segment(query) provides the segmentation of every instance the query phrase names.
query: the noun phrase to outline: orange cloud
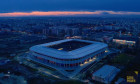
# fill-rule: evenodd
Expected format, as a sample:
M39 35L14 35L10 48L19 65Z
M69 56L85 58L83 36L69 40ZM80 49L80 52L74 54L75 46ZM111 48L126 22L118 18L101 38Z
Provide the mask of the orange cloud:
M77 12L63 11L54 11L42 12L38 11L35 11L31 12L27 13L29 12L20 12L6 13L0 13L0 16L53 16L66 15L75 15L88 14L101 14L98 12L86 12L88 11L81 12Z
M26 16L59 16L66 15L64 16L73 15L97 15L105 13L111 14L122 15L140 15L140 12L125 12L121 11L117 12L113 11L96 11L92 12L88 11L52 11L44 12L38 11L34 11L32 12L19 12L5 13L0 13L0 17L11 17Z

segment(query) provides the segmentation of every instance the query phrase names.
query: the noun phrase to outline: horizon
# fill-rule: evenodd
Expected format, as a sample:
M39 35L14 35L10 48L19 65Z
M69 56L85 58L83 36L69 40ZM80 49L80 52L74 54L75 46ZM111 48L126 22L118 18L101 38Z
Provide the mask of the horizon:
M106 1L104 0L99 1L95 0L76 0L66 0L68 1L62 0L29 0L3 0L5 1L1 1L0 6L0 17L19 17L32 16L36 17L41 16L79 16L77 15L84 16L120 16L135 16L140 17L140 7L139 5L140 1L138 0L118 0L117 1L111 0Z

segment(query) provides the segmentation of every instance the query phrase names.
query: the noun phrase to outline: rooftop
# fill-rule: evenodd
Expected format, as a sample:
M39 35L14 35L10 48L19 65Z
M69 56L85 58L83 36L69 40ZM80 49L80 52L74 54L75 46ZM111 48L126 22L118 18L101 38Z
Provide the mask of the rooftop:
M123 36L121 37L115 37L114 39L126 40L131 41L138 41L138 38L137 37L133 37Z
M93 72L93 76L97 76L105 79L109 79L107 78L109 77L110 82L116 74L121 70L113 66L108 65L104 65L103 67L98 70L94 73ZM114 72L115 71L115 73L111 73ZM112 75L112 77L109 76Z
M92 43L87 42L83 42L74 40L70 41L64 42L58 44L47 46L47 47L59 50L67 51L71 51L85 46L92 44Z
M53 42L43 44L37 45L34 46L30 48L30 52L31 51L39 53L50 56L58 58L68 59L71 58L77 58L82 57L86 55L88 55L99 50L103 49L107 47L107 44L106 44L99 42L85 40L75 39L64 39L66 40L61 40Z

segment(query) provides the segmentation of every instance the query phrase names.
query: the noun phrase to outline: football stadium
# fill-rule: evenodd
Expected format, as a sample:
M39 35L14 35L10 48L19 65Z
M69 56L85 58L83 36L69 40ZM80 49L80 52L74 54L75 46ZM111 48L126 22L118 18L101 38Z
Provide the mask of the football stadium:
M62 74L67 77L72 77L79 73L82 70L86 68L90 64L100 60L106 56L106 52L108 45L104 43L92 41L76 39L64 39L66 40L61 40L53 42L37 45L34 46L30 48L30 52L29 59L33 61L44 65L48 67L50 67L57 70L58 71Z

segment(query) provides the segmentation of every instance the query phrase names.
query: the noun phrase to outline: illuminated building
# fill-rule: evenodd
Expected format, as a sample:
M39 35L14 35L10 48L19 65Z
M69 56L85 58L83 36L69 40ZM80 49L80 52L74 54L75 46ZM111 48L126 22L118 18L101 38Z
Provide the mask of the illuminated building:
M37 45L34 46L30 48L30 54L29 59L36 62L40 63L48 67L49 67L53 68L57 70L64 75L68 77L72 77L74 76L83 69L90 64L96 62L96 61L102 59L105 55L106 57L106 52L105 52L108 46L108 45L103 43L91 41L75 39L64 39L66 40L62 40L48 43Z
M82 37L80 36L75 36L71 37L66 37L66 39L82 39Z
M113 42L118 44L131 46L136 46L137 40L138 42L137 38L127 37L116 37L118 38L114 38L113 41Z

